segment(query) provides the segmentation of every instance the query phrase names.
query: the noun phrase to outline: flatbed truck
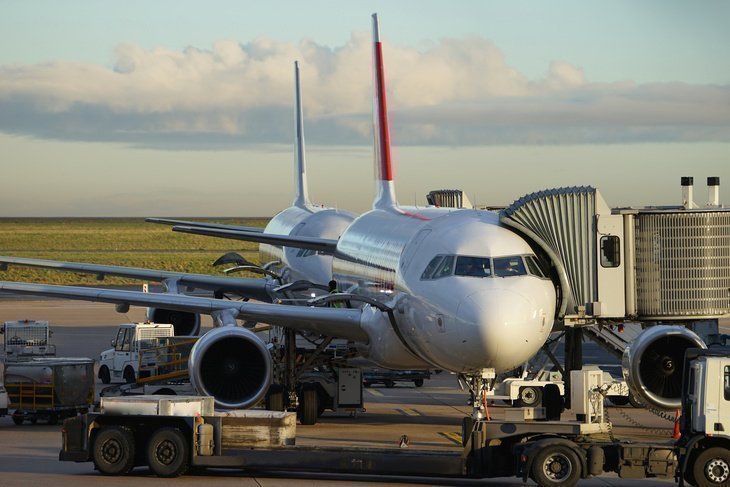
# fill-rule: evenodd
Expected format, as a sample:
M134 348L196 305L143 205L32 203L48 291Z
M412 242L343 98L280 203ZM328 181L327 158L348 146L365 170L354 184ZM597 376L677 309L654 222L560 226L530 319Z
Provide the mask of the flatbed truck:
M270 434L289 439L274 445L259 446L240 441L230 444L231 430L214 412L186 413L167 415L141 413L135 403L122 404L115 410L87 414L64 422L61 460L81 462L92 461L103 474L125 474L138 465L149 465L153 472L164 477L181 476L190 466L259 470L419 476L462 478L529 477L542 486L573 486L581 479L607 472L616 472L622 478L671 478L697 486L726 485L730 479L730 441L723 424L730 424L730 349L689 349L685 359L683 414L680 424L681 438L675 443L636 443L602 438L595 434L609 431L600 416L603 402L595 383L589 379L574 381L587 392L580 421L529 421L520 419L499 421L463 419L461 451L434 451L388 448L332 448L295 445L291 436ZM559 391L551 389L544 392L559 397ZM264 422L258 425L270 429L272 424ZM528 409L513 410L523 415ZM554 410L544 416L554 417ZM574 404L574 412L582 409Z

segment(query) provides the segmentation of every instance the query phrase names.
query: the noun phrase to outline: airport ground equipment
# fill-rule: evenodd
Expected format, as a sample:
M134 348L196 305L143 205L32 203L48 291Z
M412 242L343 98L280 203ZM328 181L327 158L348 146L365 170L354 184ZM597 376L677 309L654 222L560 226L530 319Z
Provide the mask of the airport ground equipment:
M94 401L94 360L89 358L74 358L46 357L5 363L4 386L8 395L10 409L14 409L12 417L15 424L21 424L27 420L35 424L39 419L46 420L50 424L55 424L61 419L86 412Z
M363 384L367 387L373 384L382 384L389 388L394 386L396 382L411 382L417 387L422 387L425 380L431 379L431 372L428 370L394 370L378 368L369 368L363 369Z
M113 381L117 382L134 383L141 375L148 375L152 373L151 369L156 364L155 359L150 360L145 354L161 344L159 339L174 336L174 326L170 324L148 323L131 323L120 325L114 338L111 342L112 348L104 351L100 354L98 377L105 385Z
M51 357L56 355L55 345L51 344L51 333L48 321L24 320L6 321L0 329L0 334L4 334L4 358L5 362L12 362L26 360L33 358L44 357Z
M607 472L615 472L622 478L672 478L698 486L725 485L730 479L730 437L725 429L730 420L730 348L689 349L684 361L681 437L676 443L638 443L607 437L610 427L606 420L601 392L602 371L593 369L573 371L572 411L577 420L537 420L509 419L494 421L464 419L462 431L463 452L373 448L334 448L296 445L290 419L265 411L258 417L249 417L250 427L270 433L263 435L270 444L254 444L260 439L236 437L236 444L227 443L231 437L230 424L206 406L212 402L205 398L179 398L176 404L162 404L165 398L149 399L143 405L131 398L119 398L116 402L102 405L102 410L65 421L60 461L92 462L104 474L126 474L136 465L147 465L160 476L178 476L189 467L235 468L253 472L258 470L450 477L488 478L518 476L546 486L573 486L581 479ZM537 408L549 419L555 412ZM232 413L235 417L256 411ZM512 411L524 414L526 408Z
M56 348L51 342L51 332L48 321L20 320L5 322L0 330L4 337L4 363L3 386L0 392L0 415L13 409L12 418L17 425L27 420L35 424L40 418L54 424L64 418L86 411L94 400L94 361L89 358L56 358Z

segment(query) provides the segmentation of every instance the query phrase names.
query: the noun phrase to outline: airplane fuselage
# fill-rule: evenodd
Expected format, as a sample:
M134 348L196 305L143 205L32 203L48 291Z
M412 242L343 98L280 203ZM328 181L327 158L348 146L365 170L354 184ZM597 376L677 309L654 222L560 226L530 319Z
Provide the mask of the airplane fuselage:
M497 215L488 211L429 208L404 211L393 209L372 210L356 219L341 236L333 262L333 275L343 290L378 300L394 309L392 322L379 313L364 316L364 326L371 339L367 350L373 360L390 367L433 366L456 372L474 372L489 367L501 372L518 366L537 352L549 335L555 310L555 291L552 282L535 268L537 261L531 248L520 236L500 225ZM465 270L466 263L481 264L480 274Z
M349 212L332 208L324 208L311 205L292 206L284 210L271 219L265 229L265 233L294 236L315 237L337 239L354 219L355 215ZM261 263L278 262L271 268L282 276L282 282L292 282L298 280L307 280L317 284L326 285L332 277L332 256L305 249L267 244L260 244L259 248Z

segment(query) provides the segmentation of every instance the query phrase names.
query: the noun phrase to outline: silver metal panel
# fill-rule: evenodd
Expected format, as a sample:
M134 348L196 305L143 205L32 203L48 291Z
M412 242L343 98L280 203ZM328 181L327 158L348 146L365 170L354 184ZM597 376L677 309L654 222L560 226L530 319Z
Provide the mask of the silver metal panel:
M717 317L730 314L730 211L685 211L670 212L640 212L636 218L636 280L638 313L640 317L683 318Z
M541 191L524 196L502 211L501 218L505 224L510 224L510 220L527 229L549 247L560 261L555 264L564 268L569 288L565 292L570 294L569 305L578 306L597 301L596 254L595 218L596 212L596 190L592 187L568 187ZM569 314L575 310L568 309Z

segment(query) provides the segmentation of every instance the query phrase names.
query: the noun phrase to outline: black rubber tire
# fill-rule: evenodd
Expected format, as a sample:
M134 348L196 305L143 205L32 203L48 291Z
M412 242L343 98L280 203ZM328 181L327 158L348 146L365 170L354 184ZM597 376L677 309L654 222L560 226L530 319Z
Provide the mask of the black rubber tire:
M364 382L363 384L365 388L369 388L371 387L371 383L369 382Z
M415 379L414 382L415 386L418 387L422 387L424 384L424 379Z
M92 459L97 470L106 475L125 475L131 471L134 465L135 453L135 447L133 435L128 428L117 426L104 426L99 429L94 438L91 449Z
M29 418L29 422L34 425L37 424L38 420L38 419L37 415L31 415Z
M644 404L643 404L639 398L634 395L634 394L630 393L628 397L628 400L630 405L635 408L645 408Z
M283 388L280 384L272 384L270 387L265 400L265 406L267 410L274 411L285 411L284 397L284 393Z
M531 469L531 477L539 486L546 487L571 487L575 486L581 477L581 465L577 453L567 446L561 445L550 445L544 447L535 455Z
M111 380L111 377L110 372L107 366L106 365L102 365L99 370L98 373L98 377L104 385L105 384L110 384Z
M136 380L134 370L131 366L127 366L124 370L123 375L124 382L128 384L130 383L134 383Z
M319 401L319 396L316 389L312 388L305 388L302 392L298 412L299 420L302 425L315 425L318 417Z
M629 405L630 401L630 396L608 396L610 403L616 406L624 406Z
M162 388L157 390L156 390L154 394L156 395L160 395L175 396L177 395L175 391L169 388Z
M700 452L696 457L692 469L696 487L726 486L730 481L730 452L727 448L714 447Z
M184 474L188 470L190 453L188 445L182 433L178 428L166 427L155 431L148 441L146 454L147 461L150 468L157 476L166 478L177 477Z
M16 425L21 425L24 421L24 415L14 414L12 416L13 423Z
M59 421L59 413L54 412L50 412L48 418L48 425L57 425Z
M391 380L386 380L384 383L387 389L388 388L392 388L395 386L395 382Z
M543 392L541 387L531 386L520 387L519 396L516 402L518 405L518 407L538 407L542 405L542 400Z

